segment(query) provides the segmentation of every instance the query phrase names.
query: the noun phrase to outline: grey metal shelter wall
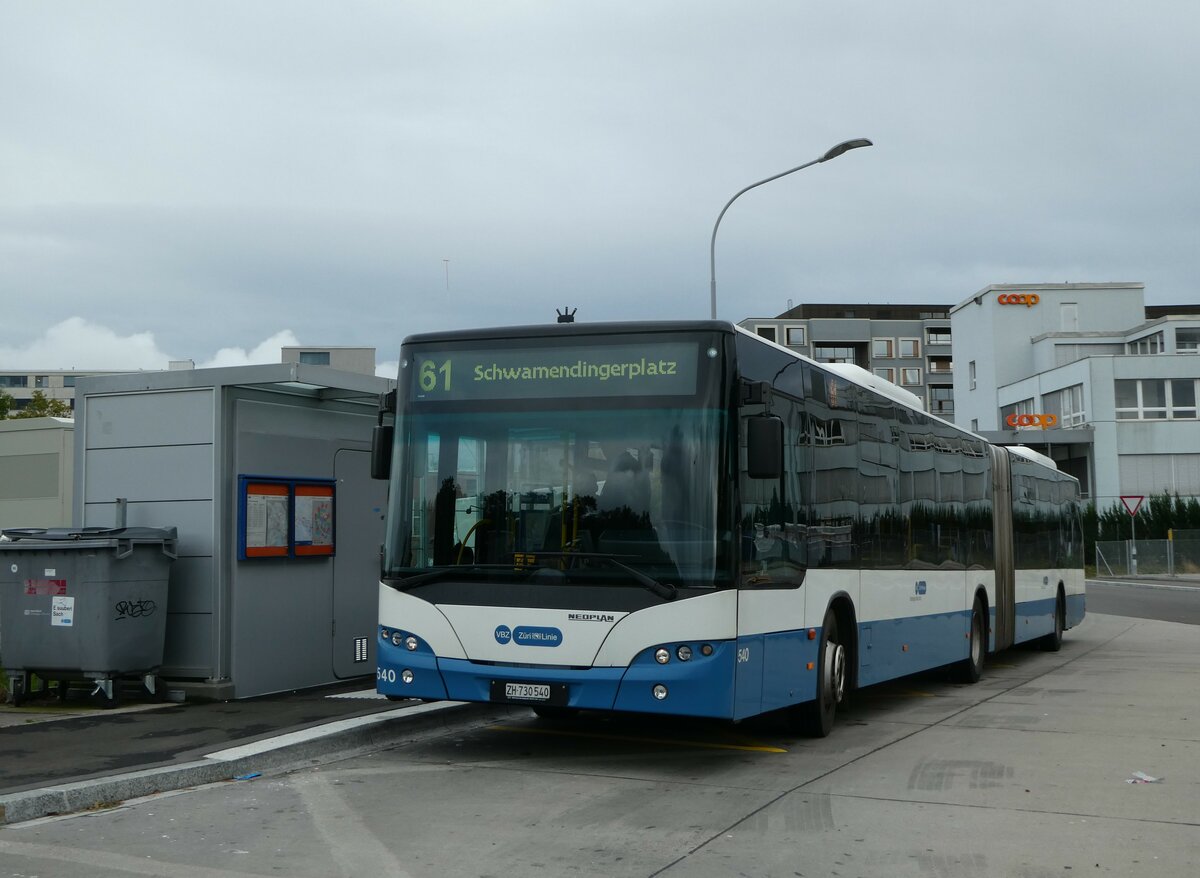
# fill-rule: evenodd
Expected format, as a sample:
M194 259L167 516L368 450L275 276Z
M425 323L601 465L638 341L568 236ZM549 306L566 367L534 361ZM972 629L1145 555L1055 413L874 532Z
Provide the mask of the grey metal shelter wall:
M379 547L387 487L369 479L369 436L375 421L372 413L323 408L301 402L281 403L270 395L237 388L229 393L228 445L232 450L224 481L236 487L238 475L336 479L334 557L237 559L237 503L223 503L224 529L230 544L230 657L237 698L302 687L373 672ZM366 649L356 658L355 640L365 640Z
M213 652L214 628L214 503L218 494L215 482L215 391L210 388L89 396L85 404L83 445L83 526L102 526L115 524L117 497L128 499L127 524L178 527L178 559L171 569L168 602L167 636L163 675L168 676L210 678L217 672Z

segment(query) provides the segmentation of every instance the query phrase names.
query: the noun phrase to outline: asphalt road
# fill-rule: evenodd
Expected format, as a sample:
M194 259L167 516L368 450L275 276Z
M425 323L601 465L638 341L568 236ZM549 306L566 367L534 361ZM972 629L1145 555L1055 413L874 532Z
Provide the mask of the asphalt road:
M1171 621L1192 625L1200 625L1200 585L1147 584L1134 582L1118 582L1087 580L1087 611L1138 618Z
M768 721L738 725L641 717L587 716L569 723L542 723L525 710L503 709L441 731L397 737L393 745L370 754L137 801L110 810L14 825L0 831L2 874L100 878L129 875L216 878L247 875L330 876L615 876L713 878L731 876L923 876L1048 878L1063 875L1191 876L1200 873L1200 829L1195 808L1200 781L1200 640L1189 626L1100 615L1093 612L1056 653L1016 649L994 656L977 686L952 684L941 674L921 675L859 692L831 737L821 740L795 739ZM1132 783L1138 770L1156 782Z

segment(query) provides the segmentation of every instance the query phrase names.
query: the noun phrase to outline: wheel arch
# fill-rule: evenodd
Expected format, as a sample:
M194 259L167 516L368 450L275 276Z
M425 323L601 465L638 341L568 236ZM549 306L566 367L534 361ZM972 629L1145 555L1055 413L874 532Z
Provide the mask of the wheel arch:
M993 621L991 614L991 610L986 589L982 585L978 585L975 590L972 606L972 609L976 601L980 602L983 610L982 617L983 627L984 625L983 638L985 652L995 652L992 642Z
M859 672L859 632L856 612L853 600L847 592L836 592L830 599L826 611L834 613L838 625L839 635L844 647L849 653L847 664L848 675L847 692L857 689Z

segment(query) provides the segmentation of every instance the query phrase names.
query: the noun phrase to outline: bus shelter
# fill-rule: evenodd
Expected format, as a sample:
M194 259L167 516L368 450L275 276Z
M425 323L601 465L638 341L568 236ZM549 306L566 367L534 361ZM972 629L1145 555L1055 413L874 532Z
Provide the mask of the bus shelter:
M172 526L178 529L178 558L170 573L163 677L192 697L241 698L320 685L371 673L374 668L376 597L386 486L369 478L370 438L380 394L395 386L391 380L309 364L285 363L243 367L139 373L81 378L77 384L74 519L76 526Z

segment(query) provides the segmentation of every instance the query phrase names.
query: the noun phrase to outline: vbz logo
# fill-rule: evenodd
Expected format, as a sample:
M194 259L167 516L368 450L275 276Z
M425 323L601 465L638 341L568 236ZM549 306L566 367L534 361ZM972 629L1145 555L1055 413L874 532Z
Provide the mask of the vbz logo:
M506 644L510 642L512 637L512 632L507 626L501 625L495 629L494 636L497 642L501 644Z
M1040 296L1034 292L1030 294L998 294L997 301L999 305L1024 305L1027 307L1031 307L1040 301Z
M1006 423L1011 427L1039 426L1044 429L1056 426L1057 422L1057 416L1053 414L1009 414L1006 419Z

